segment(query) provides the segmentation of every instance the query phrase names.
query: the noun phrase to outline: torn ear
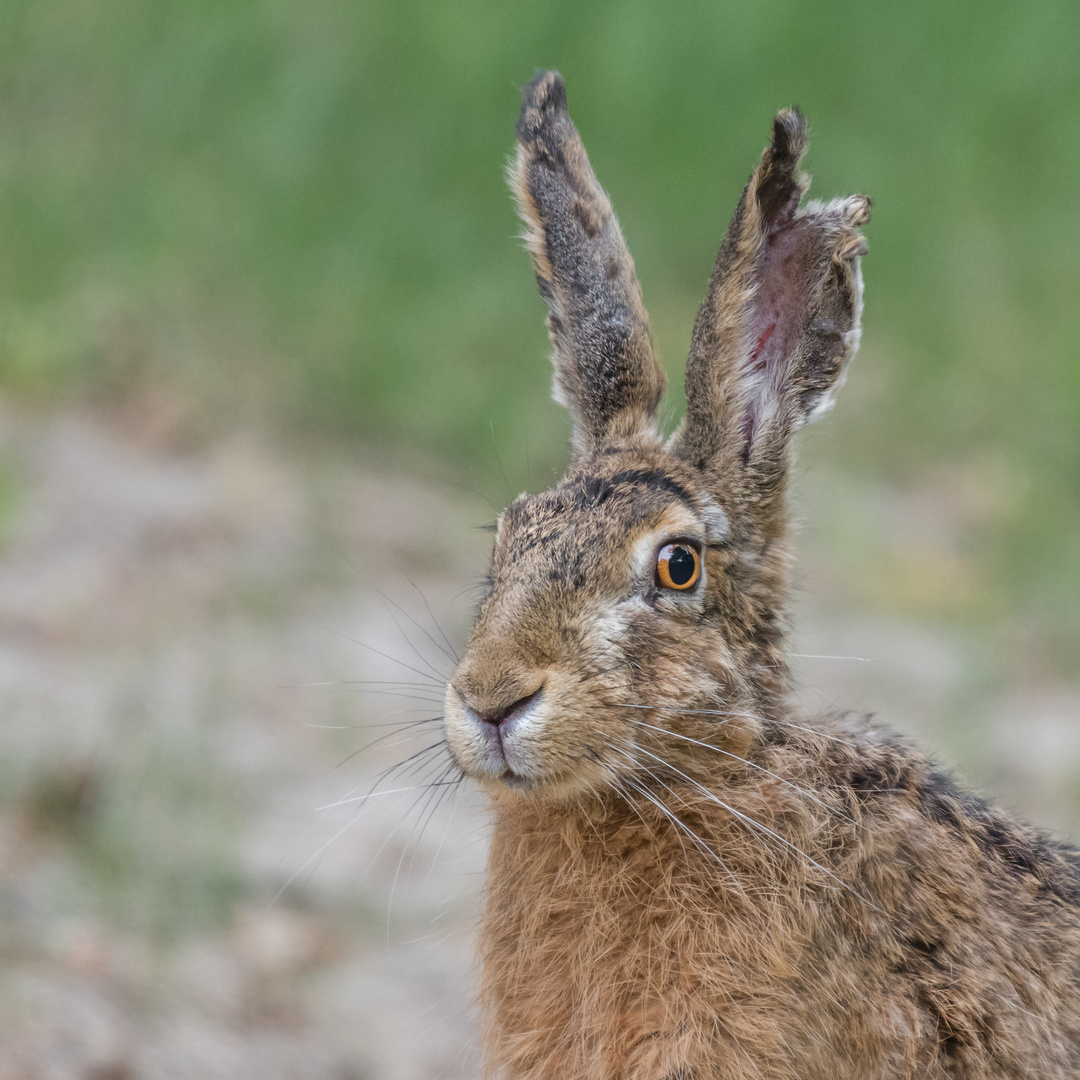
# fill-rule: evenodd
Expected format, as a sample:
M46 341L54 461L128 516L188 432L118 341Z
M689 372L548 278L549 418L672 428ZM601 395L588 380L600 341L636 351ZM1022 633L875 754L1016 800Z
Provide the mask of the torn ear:
M517 130L518 150L509 175L522 218L540 292L548 308L548 328L554 346L555 398L572 410L574 455L580 458L605 445L629 439L656 437L656 411L666 379L654 358L647 318L635 270L609 201L595 177L578 134L568 114L564 84L557 72L540 72L526 89Z
M858 227L869 220L870 201L861 195L798 207L809 181L798 172L806 141L806 124L799 112L785 109L774 120L772 140L747 184L721 247L705 300L696 319L686 371L687 419L672 441L672 449L712 476L714 485L746 518L781 514L790 438L796 429L825 410L858 344L862 294L859 258L867 249Z

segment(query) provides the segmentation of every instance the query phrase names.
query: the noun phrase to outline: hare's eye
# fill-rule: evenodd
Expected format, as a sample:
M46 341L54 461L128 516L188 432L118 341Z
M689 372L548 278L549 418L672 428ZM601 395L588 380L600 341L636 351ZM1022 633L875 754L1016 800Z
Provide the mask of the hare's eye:
M677 542L667 544L660 548L657 554L656 569L657 584L663 588L685 591L693 587L700 577L700 556L697 548L687 542Z

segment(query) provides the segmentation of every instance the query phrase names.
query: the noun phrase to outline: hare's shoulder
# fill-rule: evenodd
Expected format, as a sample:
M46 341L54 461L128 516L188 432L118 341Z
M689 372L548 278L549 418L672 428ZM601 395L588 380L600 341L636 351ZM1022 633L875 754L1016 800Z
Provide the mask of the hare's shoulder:
M878 851L887 836L896 846L900 861L927 868L946 863L953 867L969 865L984 879L991 894L1028 894L1033 901L1044 901L1070 909L1080 926L1080 849L1022 821L1001 806L972 792L956 777L906 739L867 716L840 714L803 720L804 738L814 744L818 783L831 791L864 833L873 833Z

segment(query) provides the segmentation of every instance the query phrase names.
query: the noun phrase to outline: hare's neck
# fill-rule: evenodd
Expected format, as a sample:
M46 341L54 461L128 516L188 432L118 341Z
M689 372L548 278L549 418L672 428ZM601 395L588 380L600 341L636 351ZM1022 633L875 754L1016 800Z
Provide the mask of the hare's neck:
M643 799L638 805L536 806L523 802L497 808L489 868L487 901L481 937L489 1057L515 1077L593 1076L589 1062L607 1061L610 1070L595 1075L620 1076L633 1055L647 1052L676 1055L656 1076L675 1073L684 1040L692 1040L699 1024L714 1024L715 1016L696 1017L703 1000L717 998L717 988L696 986L679 958L707 955L717 958L717 971L758 972L777 962L766 929L772 915L760 898L775 894L776 857L737 821L688 802L663 810Z

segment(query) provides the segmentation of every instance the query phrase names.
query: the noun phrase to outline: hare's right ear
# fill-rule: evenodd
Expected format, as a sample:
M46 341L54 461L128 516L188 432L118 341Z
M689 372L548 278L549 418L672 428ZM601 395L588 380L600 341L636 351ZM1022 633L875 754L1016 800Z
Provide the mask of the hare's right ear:
M669 447L704 473L707 485L728 512L734 533L749 543L766 543L784 528L784 496L791 436L797 428L825 410L858 343L862 285L858 261L866 247L857 227L869 220L870 200L861 195L798 208L809 181L798 172L806 141L806 122L796 110L783 110L774 120L772 141L750 179L722 243L706 297L695 322L686 374L687 418Z
M656 411L666 380L654 357L647 318L633 264L608 199L594 175L579 136L567 112L565 87L559 73L541 71L526 88L517 130L518 148L509 176L526 226L526 236L541 294L548 307L548 329L554 345L555 398L570 409L573 420L572 450L578 460L603 446L656 435Z

